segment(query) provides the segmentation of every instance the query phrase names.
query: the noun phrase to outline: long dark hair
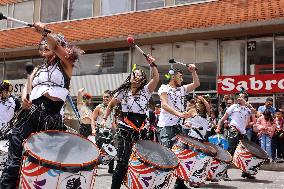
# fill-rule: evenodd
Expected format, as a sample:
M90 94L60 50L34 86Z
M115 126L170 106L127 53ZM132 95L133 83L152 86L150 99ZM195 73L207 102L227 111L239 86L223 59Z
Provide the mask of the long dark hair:
M131 86L131 82L130 82L132 74L135 75L135 71L138 70L140 70L142 75L142 82L141 84L135 93L135 94L139 92L140 90L144 88L144 87L147 83L147 79L146 74L143 70L138 68L138 69L133 70L131 73L126 79L123 84L112 92L114 94L116 94L118 92L122 92L130 90Z
M271 110L270 112L267 108L263 113L264 119L267 121L273 122L273 117L271 113Z

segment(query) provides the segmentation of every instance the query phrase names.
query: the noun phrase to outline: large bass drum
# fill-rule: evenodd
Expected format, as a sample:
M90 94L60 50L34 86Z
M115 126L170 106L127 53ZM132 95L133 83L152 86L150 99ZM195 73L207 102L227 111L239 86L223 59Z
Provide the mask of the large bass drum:
M46 131L33 134L24 142L24 154L22 162L20 182L19 183L20 188L46 188L51 189L55 188L59 189L74 188L90 189L93 188L96 174L96 169L99 152L97 146L90 141L78 135L65 132L53 131Z
M216 155L216 150L210 146L193 138L190 138L183 136L178 135L176 144L174 144L172 150L177 156L180 162L179 165L175 171L175 175L181 179L185 181L189 182L190 186L196 187L204 184L207 178L207 174L210 168L211 162Z
M173 183L174 185L175 178L173 174L174 169L178 166L178 160L174 153L169 149L157 143L153 142L149 140L140 140L134 145L133 150L129 162L128 172L127 173L125 182L126 186L130 189L158 189L156 188L163 189L167 189L172 188Z
M254 143L250 141L246 140L241 140L238 145L235 151L233 158L233 162L237 168L241 169L244 172L253 175L257 174L260 167L265 161L269 157L267 154L261 147Z
M228 151L217 145L210 143L205 143L212 147L217 151L217 155L214 157L207 175L208 175L207 178L209 180L220 181L223 177L224 179L224 175L228 167L232 161L232 157Z

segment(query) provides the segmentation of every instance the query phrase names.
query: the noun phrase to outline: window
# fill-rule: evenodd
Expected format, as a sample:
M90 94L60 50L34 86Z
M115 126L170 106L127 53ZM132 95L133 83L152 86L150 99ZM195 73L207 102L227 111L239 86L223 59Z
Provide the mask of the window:
M164 0L136 0L136 10L141 10L154 8L163 7L164 5Z
M127 73L128 62L129 58L129 53L126 51L113 51L111 52L98 53L86 54L82 56L81 56L79 61L75 66L73 73L75 75L83 75L100 74L104 74L109 73L107 74L116 73Z
M200 81L200 86L195 90L199 91L216 90L216 86L217 68L217 41L215 40L207 40L205 41L197 41L196 44L196 65L198 69L198 74Z
M32 1L27 1L23 2L14 4L14 13L13 11L14 18L19 19L26 22L31 23L33 22L33 12L34 2ZM23 27L23 25L15 22L13 22L13 27Z
M221 42L221 75L224 76L229 76L240 75L244 74L243 69L244 71L245 59L245 40L238 40L234 41L225 41Z
M250 75L265 74L269 74L273 73L273 50L272 39L273 38L269 37L267 38L263 38L249 39L247 43L247 74Z
M7 21L5 20L1 20L0 23L0 30L8 28L7 27ZM5 6L0 6L0 12L1 12L5 15L7 15L7 5L3 5Z
M109 15L119 13L125 12L129 12L129 11L133 10L133 6L134 6L133 0L102 0L101 3L102 10L101 8L102 15Z
M46 23L53 22L61 21L61 16L62 6L62 0L41 0L41 21Z
M182 4L191 3L205 1L203 0L175 0L175 4L177 5Z
M90 17L93 15L93 0L70 0L69 5L69 18L70 20L75 19Z
M275 38L275 73L284 73L284 36L279 36Z

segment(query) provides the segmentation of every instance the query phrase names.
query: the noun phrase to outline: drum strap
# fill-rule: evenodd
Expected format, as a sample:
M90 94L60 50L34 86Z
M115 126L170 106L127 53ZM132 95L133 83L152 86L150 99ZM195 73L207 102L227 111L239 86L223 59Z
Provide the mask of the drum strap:
M126 117L124 117L123 121L128 125L134 129L135 130L139 132L144 128L145 122L143 122L140 128L136 128L138 127L130 120Z

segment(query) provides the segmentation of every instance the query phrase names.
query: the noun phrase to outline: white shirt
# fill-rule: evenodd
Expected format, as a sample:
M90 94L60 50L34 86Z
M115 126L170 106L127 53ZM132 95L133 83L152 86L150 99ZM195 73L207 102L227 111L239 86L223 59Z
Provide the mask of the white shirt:
M189 118L185 121L185 125L186 124L190 125L191 128L195 128L197 131L198 129L198 133L193 129L190 131L189 136L194 137L192 138L202 139L204 138L206 134L206 133L210 127L210 123L207 119L202 117L198 115L195 116L191 118ZM203 138L201 138L199 135L200 132L201 135Z
M230 117L231 121L230 120L230 125L232 125L236 127L239 131L242 134L246 134L246 128L248 121L250 117L251 111L248 107L239 105L240 104L233 104L227 109L226 113L228 113Z
M158 93L160 95L163 93L167 93L167 95L168 105L176 110L180 112L184 112L185 110L185 97L188 93L186 90L185 86L178 87L176 88L172 88L168 83L167 85L163 85L159 88ZM158 124L159 127L172 126L179 124L181 125L183 120L176 116L168 112L162 108L161 109Z
M2 124L6 124L7 123L13 118L16 105L15 101L14 101L13 97L9 97L6 101L1 101L0 99L0 110L1 114L0 119L0 126L1 128Z
M36 73L34 78L33 79L32 84L33 88L31 92L30 99L33 100L38 98L41 97L44 93L48 93L50 96L59 98L63 101L65 101L67 96L69 92L65 87L64 89L65 80L61 70L60 69L57 64L52 64L54 65L50 65L47 67L43 66L42 65Z
M150 98L152 94L149 90L148 87L148 85L145 85L143 89L141 89L138 93L133 96L131 91L130 90L128 91L117 92L114 97L121 102L122 112L129 112L141 114L146 114L146 113L148 109L148 103Z

